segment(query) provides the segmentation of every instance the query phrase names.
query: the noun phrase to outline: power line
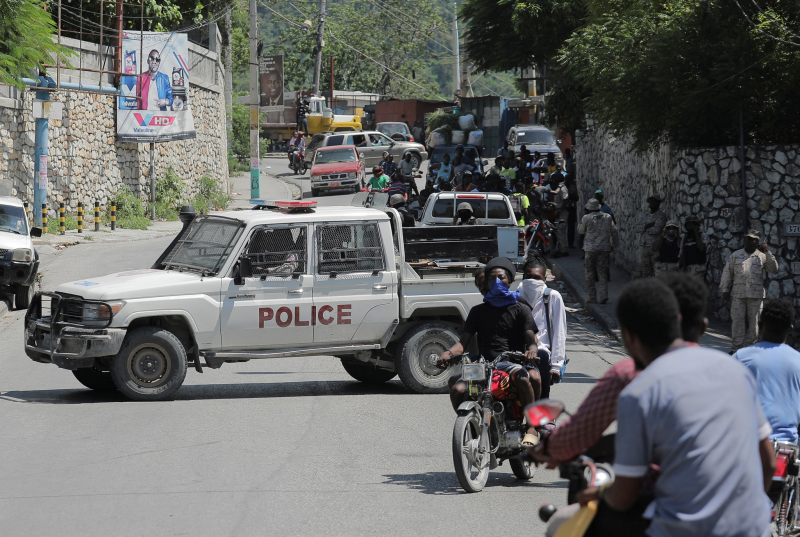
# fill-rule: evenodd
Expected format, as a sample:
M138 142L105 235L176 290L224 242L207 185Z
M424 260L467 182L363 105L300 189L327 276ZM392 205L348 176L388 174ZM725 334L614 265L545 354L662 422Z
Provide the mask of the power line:
M301 28L306 28L301 24L299 24L289 19L277 11L268 6L263 0L258 0L262 7L263 7L270 11L292 25Z
M740 4L738 0L734 0L737 6L749 24L760 33L769 38L779 42L793 46L800 47L800 43L789 41L783 39L772 35L766 32L753 22L749 16L745 11Z
M762 14L781 29L792 36L800 39L800 35L796 34L786 27L779 21L775 19L759 6L759 5L755 0L751 0L761 14Z

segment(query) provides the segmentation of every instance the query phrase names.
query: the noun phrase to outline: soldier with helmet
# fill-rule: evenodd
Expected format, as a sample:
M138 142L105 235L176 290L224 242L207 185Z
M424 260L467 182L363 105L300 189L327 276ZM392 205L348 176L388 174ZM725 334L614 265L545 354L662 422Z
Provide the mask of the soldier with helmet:
M481 223L473 214L473 209L470 203L466 202L461 202L457 206L453 221L453 225L480 225Z
M655 275L658 276L663 273L679 270L680 251L681 239L677 222L673 221L668 221L661 235L652 246L652 250L655 255Z
M578 226L578 233L584 235L583 246L585 253L585 271L586 285L589 295L589 302L603 304L608 301L608 277L611 251L616 247L619 242L618 231L610 215L601 211L601 203L596 199L591 199L586 205L587 214L583 217ZM599 281L597 290L595 290L595 271Z
M777 262L766 243L761 241L760 230L750 230L744 238L744 248L732 253L723 270L720 286L724 298L731 301L732 345L731 353L756 343L758 336L758 323L765 295L764 284L764 272L775 273L779 270Z
M660 210L660 206L663 201L662 197L658 195L651 195L646 200L648 204L650 212L645 215L644 223L639 226L638 230L641 235L640 241L641 251L641 265L640 274L642 278L654 276L654 255L652 247L655 242L661 235L668 220L666 214Z
M708 236L702 232L699 217L691 215L685 219L684 226L686 233L682 238L679 265L683 270L696 275L702 279L705 279L707 257L706 256L708 241Z

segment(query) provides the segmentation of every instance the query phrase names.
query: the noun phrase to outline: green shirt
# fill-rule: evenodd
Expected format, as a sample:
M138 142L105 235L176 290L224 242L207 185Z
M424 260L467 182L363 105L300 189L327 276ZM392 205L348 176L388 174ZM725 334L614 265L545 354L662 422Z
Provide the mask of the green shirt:
M499 174L505 178L506 182L506 186L509 190L513 190L514 184L516 181L516 171L512 168L506 168Z
M378 177L373 176L368 180L368 185L378 189L382 190L388 186L391 182L387 176L382 174L382 175Z
M520 193L516 193L512 196L522 196L522 203L523 209L528 209L530 206L530 202L528 196ZM525 214L516 222L520 227L525 225Z

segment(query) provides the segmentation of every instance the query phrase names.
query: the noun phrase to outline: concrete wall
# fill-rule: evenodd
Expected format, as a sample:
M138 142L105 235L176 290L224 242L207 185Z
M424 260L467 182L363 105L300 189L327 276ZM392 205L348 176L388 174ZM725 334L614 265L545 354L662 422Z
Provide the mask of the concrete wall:
M598 188L603 188L607 202L614 211L622 243L613 255L614 263L637 276L639 269L640 249L636 227L647 211L646 198L655 192L665 198L662 208L669 218L682 223L689 214L701 218L703 230L709 235L709 257L707 279L711 292L710 310L721 320L729 320L729 308L717 294L722 269L729 255L743 246L743 228L745 211L742 201L739 149L734 147L677 149L666 145L640 155L634 150L630 139L616 137L601 127L595 130L578 131L575 147L577 176L581 197L580 211ZM779 273L767 276L767 297L784 297L792 299L800 315L800 267L799 237L783 236L785 222L800 222L800 145L746 147L746 200L748 227L761 230L779 264Z
M116 141L116 96L63 90L51 93L51 99L64 103L63 120L51 120L49 131L48 202L53 207L64 200L73 210L79 201L89 205L99 200L104 208L113 194L123 185L128 185L144 199L149 199L149 144L123 143ZM169 167L186 180L188 197L197 193L199 179L205 175L225 183L228 177L226 120L223 90L224 70L217 54L189 43L189 59L191 78L190 95L197 135L195 139L156 144L155 168L157 178L162 177ZM35 121L32 115L33 92L0 85L0 195L15 196L25 201L33 201ZM102 62L108 70L113 64L113 50L107 46L101 53L98 45L64 38L63 43L81 53L81 60L73 58L72 65L98 69ZM60 74L48 73L55 79L67 82L111 86L111 76L62 69Z

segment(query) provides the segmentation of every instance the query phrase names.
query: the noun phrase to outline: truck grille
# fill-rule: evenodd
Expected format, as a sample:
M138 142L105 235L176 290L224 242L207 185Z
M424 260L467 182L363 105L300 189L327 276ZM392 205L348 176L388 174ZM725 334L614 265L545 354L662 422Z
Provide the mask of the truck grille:
M347 173L343 173L339 174L323 175L321 177L322 180L339 180L346 179L347 177Z
M9 249L0 249L0 257L4 257L7 254L8 250Z

